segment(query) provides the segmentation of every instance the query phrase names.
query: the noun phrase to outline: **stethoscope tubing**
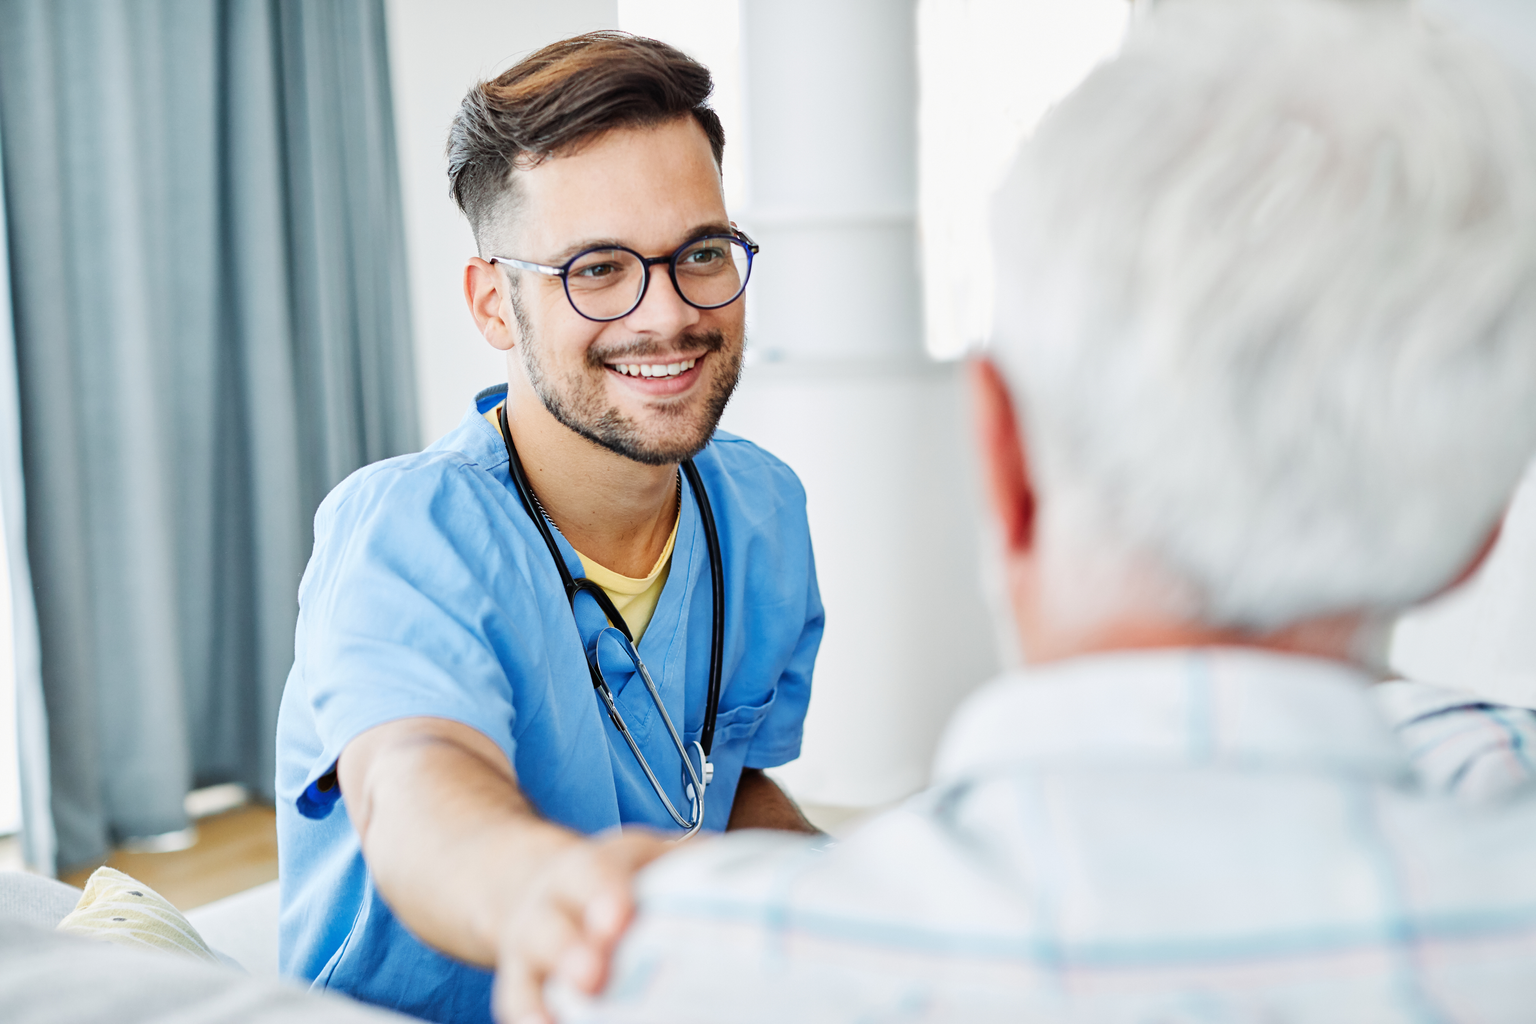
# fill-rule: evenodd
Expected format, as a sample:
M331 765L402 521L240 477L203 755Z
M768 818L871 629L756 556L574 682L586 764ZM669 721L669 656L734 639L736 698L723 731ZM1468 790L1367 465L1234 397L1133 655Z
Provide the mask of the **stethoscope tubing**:
M687 794L698 812L692 822L679 814L636 743L595 663L595 656L586 655L591 679L613 724L625 741L673 820L686 831L683 839L696 833L702 826L704 795L713 772L708 757L711 752L722 689L724 624L724 584L723 561L717 527L704 483L692 459L685 459L680 467L694 494L705 535L711 575L712 604L710 665L705 714L700 740L691 742L700 756L700 771L696 771L655 685L637 652L632 657L647 689L683 761L690 783ZM605 592L588 578L573 578L554 538L549 521L541 514L512 439L503 403L498 409L498 424L509 458L509 472L524 508L538 530L554 562L573 612L576 596L584 590L595 599L613 627L619 630L633 653L633 638L626 623Z
M701 521L705 534L712 584L711 644L709 679L706 701L707 711L699 743L705 758L711 753L722 687L725 608L723 558L716 524L708 495L696 466L690 458L680 464L695 496Z

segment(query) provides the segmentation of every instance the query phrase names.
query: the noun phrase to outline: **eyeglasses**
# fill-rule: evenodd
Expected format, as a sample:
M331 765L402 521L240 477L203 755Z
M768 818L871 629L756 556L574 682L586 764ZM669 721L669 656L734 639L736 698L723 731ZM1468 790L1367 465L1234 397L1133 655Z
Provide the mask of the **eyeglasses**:
M689 305L702 310L719 309L735 301L744 291L750 277L754 257L761 247L741 231L731 234L712 234L691 240L667 256L648 257L623 246L598 247L581 251L560 267L492 255L488 261L563 279L566 294L574 310L584 318L602 323L622 319L640 305L649 286L651 266L665 263L677 294Z

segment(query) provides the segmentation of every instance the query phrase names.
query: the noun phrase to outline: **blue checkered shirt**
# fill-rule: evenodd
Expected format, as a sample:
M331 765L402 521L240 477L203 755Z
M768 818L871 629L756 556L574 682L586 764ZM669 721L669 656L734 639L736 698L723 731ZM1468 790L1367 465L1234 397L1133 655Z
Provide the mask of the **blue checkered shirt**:
M831 845L775 833L741 833L695 844L659 861L641 877L642 914L621 947L606 996L592 1005L559 996L569 1019L666 1022L1053 1021L1153 1024L1536 1021L1536 801L1521 796L1521 773L1489 745L1463 747L1461 762L1491 758L1482 768L1421 782L1365 677L1336 663L1238 648L1091 656L1006 678L970 697L946 732L932 788ZM1426 729L1468 727L1476 700L1441 707L1411 687L1385 704L1427 751L1438 747ZM1471 801L1433 792L1464 787L1471 777L1492 779Z
M1472 693L1398 680L1375 687L1374 696L1392 724L1407 755L1425 787L1431 791L1454 795L1462 800L1491 801L1507 799L1536 782L1536 712L1490 702Z

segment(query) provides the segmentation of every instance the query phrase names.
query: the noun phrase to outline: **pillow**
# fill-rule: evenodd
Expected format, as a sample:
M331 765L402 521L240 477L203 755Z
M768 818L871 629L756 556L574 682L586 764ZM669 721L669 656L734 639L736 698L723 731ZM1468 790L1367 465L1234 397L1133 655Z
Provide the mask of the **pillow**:
M77 905L81 894L80 889L54 879L21 871L3 870L0 874L0 916L23 920L41 927L52 929Z
M177 909L157 893L125 874L109 867L101 867L92 874L77 905L57 926L58 931L105 941L123 946L163 950L214 963L224 963L197 931Z

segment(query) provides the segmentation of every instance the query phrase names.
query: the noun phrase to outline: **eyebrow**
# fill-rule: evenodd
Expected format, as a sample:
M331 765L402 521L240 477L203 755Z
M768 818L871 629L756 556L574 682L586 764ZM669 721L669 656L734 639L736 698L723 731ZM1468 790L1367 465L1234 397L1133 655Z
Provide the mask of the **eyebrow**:
M586 250L607 248L635 248L620 239L609 237L585 239L571 244L552 256L549 261L550 265L559 266L578 254ZM697 226L684 233L680 245L704 236L733 234L734 230L728 222L713 222Z

